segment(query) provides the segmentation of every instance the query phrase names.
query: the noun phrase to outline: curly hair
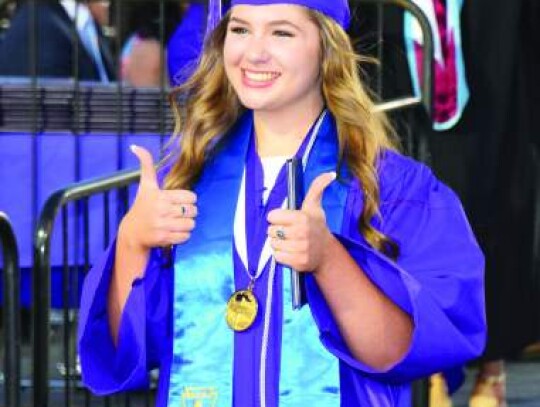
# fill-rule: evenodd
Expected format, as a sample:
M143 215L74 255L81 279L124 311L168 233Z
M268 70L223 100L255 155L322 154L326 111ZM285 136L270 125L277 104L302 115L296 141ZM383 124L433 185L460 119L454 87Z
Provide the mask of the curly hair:
M339 146L339 162L344 162L361 185L364 196L364 205L359 221L359 230L371 246L390 257L397 258L399 250L393 241L372 226L372 219L379 214L380 192L376 165L381 152L387 149L396 149L397 143L392 129L384 113L376 111L374 101L360 80L360 64L368 60L356 54L347 34L335 21L316 11L306 9L310 19L319 27L321 46L321 74L322 92L326 106L336 121ZM207 39L197 68L192 76L181 86L172 90L170 97L176 122L172 151L180 151L179 155L170 155L166 158L172 162L171 169L165 178L164 187L168 189L191 188L200 176L206 159L218 141L235 123L244 110L225 73L223 58L223 50L230 14L227 14Z

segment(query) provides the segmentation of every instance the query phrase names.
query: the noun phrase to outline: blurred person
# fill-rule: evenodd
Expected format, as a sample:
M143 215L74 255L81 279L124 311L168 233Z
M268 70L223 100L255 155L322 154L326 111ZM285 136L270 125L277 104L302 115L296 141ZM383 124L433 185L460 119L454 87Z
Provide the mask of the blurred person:
M10 21L16 6L15 0L0 0L0 42L2 41L6 30L9 25L9 21Z
M162 48L158 40L151 38L142 38L135 34L123 48L121 56L121 79L127 85L138 87L158 87L161 83L161 79L166 72L162 63Z
M68 78L73 76L76 70L78 80L99 81L105 83L115 79L114 62L106 39L103 34L101 25L106 23L108 18L108 1L41 0L33 3L35 8L36 52L37 77L47 77ZM29 26L33 7L29 0L22 0L18 5L9 27L0 46L0 76L29 76L31 72L31 33Z
M185 6L184 2L168 1L164 3L164 20L160 21L160 4L153 0L145 2L138 2L132 5L128 5L127 18L129 25L134 28L126 40L121 53L121 78L128 85L139 87L155 87L160 86L161 80L165 79L164 83L168 85L166 64L167 56L167 50L163 48L161 42L168 43L173 31L182 19L182 13ZM160 37L163 28L163 38Z

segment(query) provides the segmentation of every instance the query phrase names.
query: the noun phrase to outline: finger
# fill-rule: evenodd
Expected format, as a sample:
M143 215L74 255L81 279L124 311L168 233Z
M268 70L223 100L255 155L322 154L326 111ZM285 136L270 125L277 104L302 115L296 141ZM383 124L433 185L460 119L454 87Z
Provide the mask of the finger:
M289 234L284 226L280 224L281 225L273 225L269 226L267 232L267 236L272 239L279 239L284 240Z
M157 178L157 174L154 165L153 159L151 155L145 148L135 145L131 145L130 148L134 155L138 158L140 165L141 173L140 180L140 184L146 186L146 187L159 188Z
M336 178L336 172L328 172L320 175L313 181L306 195L303 203L302 208L303 209L309 206L321 206L321 202L324 191Z
M300 211L295 210L281 209L277 209L270 211L267 217L267 221L271 224L276 225L291 225L298 222L303 215Z
M171 205L169 215L175 219L188 218L194 218L198 215L198 210L196 206L192 205L184 204L178 205L174 204L176 205Z
M301 272L308 271L307 268L301 260L300 262L297 253L291 253L283 251L274 251L274 257L277 263L284 265L284 266L292 268L296 271Z
M306 253L308 250L308 245L307 241L303 240L287 240L289 239L284 240L276 238L272 238L270 241L271 248L275 251L291 253Z
M195 228L196 222L191 218L181 218L183 219L178 219L170 220L167 229L166 228L167 231L175 233L190 232Z
M286 240L303 240L306 234L302 233L302 229L297 227L291 226L283 226L282 224L273 225L269 226L267 233L268 236L273 239Z
M191 236L192 235L188 232L171 232L168 236L168 244L180 244L186 242Z
M170 202L178 205L185 204L195 204L197 200L197 196L194 192L187 190L181 189L183 190L164 190L162 191L164 195Z

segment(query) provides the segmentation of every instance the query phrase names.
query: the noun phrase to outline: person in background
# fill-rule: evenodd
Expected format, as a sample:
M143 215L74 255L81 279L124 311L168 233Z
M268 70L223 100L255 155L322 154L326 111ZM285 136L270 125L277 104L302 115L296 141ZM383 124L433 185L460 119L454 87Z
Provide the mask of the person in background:
M33 2L22 0L18 5L10 24L0 45L0 76L30 76L32 73L31 62L34 57L36 62L37 76L42 77L68 78L75 76L80 80L96 81L107 83L116 78L113 59L107 41L102 32L101 25L106 23L108 14L108 1L94 1L90 2L71 0L44 0ZM35 18L36 40L35 56L31 55L32 33L29 28L33 14Z
M483 293L483 258L456 195L436 178L427 167L399 153L386 117L376 109L359 77L358 58L345 31L351 18L347 1L303 0L233 0L229 11L208 34L198 66L192 76L172 94L178 133L170 142L170 154L157 174L150 154L140 146L131 147L141 164L141 179L135 201L119 226L117 239L85 279L80 312L78 341L84 384L99 395L137 388L148 383L148 370L160 366L157 407L204 403L204 399L220 406L378 406L409 407L411 403L411 380L464 363L482 352L485 336ZM286 209L286 160L296 157L303 169L304 200L298 209ZM305 304L298 309L292 309L289 267L304 275Z
M9 25L9 21L10 21L14 12L16 4L15 0L5 0L0 2L0 43L4 37L5 31Z
M161 85L161 80L165 79L164 83L168 85L168 75L165 62L168 58L166 49L162 48L161 41L166 44L181 20L185 6L184 2L172 1L165 1L163 13L166 19L160 23L160 3L152 0L144 2L138 2L126 5L129 25L135 29L128 35L121 53L121 78L126 84L137 87L156 87ZM163 27L163 39L161 32Z

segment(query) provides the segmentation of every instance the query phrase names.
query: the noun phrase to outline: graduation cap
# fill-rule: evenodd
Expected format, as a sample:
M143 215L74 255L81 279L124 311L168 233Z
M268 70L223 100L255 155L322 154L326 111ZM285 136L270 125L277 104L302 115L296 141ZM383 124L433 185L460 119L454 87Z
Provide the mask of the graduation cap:
M347 29L350 23L350 10L347 0L230 0L230 6L231 8L237 5L261 5L284 4L290 4L302 6L320 12L336 21L342 28ZM208 7L208 17L207 32L212 30L218 24L221 19L223 9L221 0L209 0Z

